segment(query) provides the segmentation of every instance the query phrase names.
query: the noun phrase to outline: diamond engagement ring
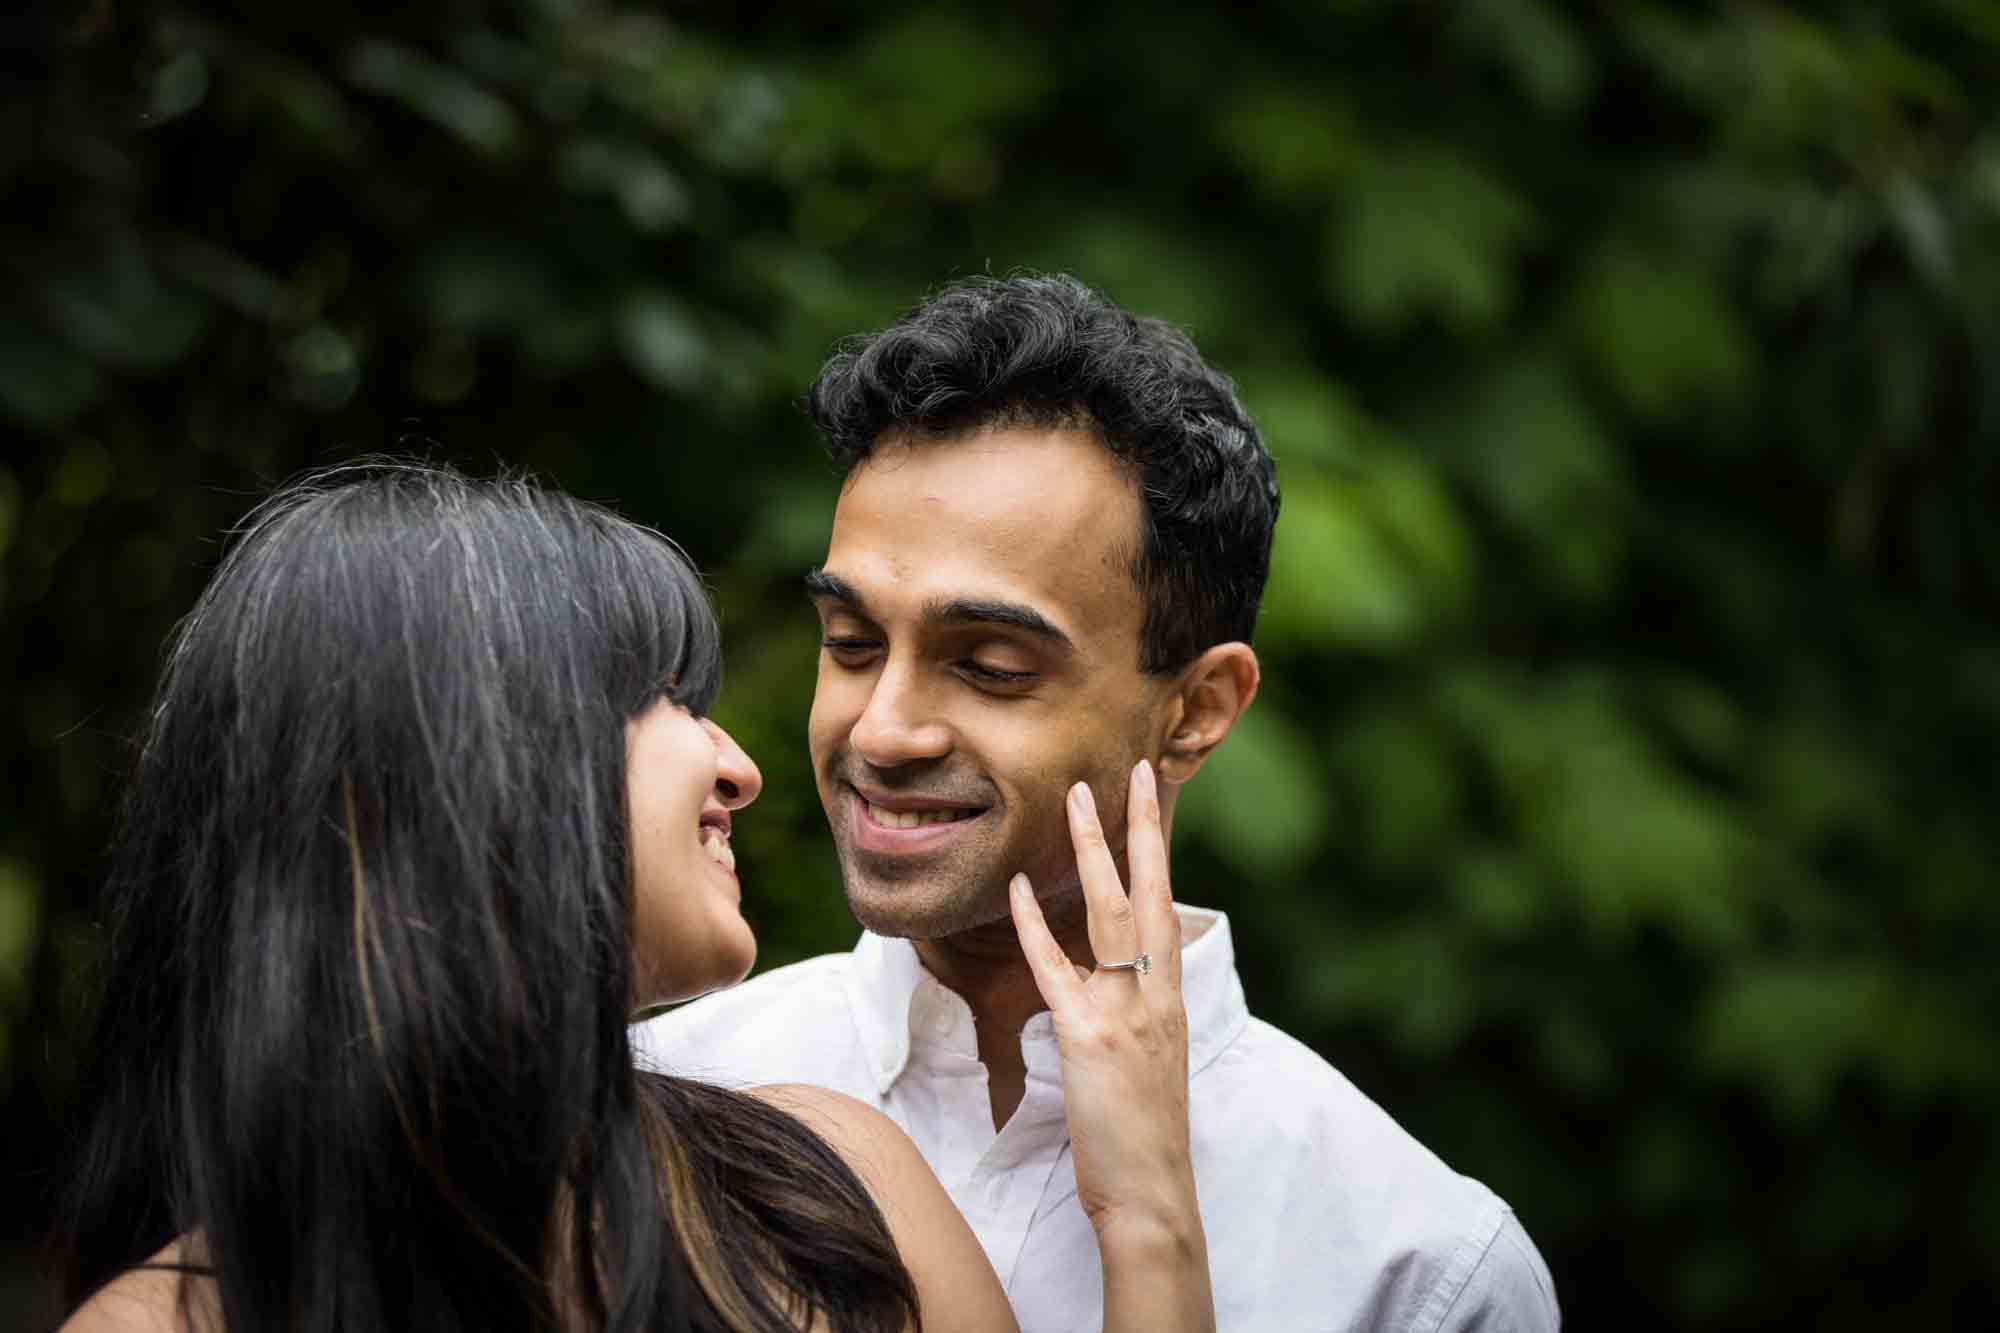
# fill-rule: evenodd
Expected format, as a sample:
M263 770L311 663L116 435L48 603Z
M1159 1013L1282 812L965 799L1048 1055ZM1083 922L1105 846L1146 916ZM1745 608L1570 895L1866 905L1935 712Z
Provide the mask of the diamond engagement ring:
M1131 970L1140 975L1145 975L1149 973L1152 965L1149 953L1141 953L1132 959L1120 962L1100 962L1096 965L1099 970Z

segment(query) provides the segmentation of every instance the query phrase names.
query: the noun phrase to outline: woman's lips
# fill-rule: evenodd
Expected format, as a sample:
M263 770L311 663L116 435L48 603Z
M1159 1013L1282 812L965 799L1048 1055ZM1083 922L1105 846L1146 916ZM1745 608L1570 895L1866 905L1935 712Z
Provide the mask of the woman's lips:
M713 824L705 823L700 826L699 839L702 848L709 858L733 874L735 869L735 859L727 831Z

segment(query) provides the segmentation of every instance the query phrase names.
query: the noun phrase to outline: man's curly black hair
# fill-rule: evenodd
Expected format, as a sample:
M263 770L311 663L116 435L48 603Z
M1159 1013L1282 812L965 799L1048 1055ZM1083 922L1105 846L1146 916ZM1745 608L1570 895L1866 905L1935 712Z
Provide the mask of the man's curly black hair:
M1005 278L975 277L949 284L880 332L849 339L828 359L805 402L835 459L852 473L887 434L950 438L991 427L1088 428L1136 477L1142 512L1132 571L1145 603L1139 667L1151 675L1175 672L1216 642L1250 641L1267 573L1280 498L1272 460L1229 379L1205 363L1185 332L1160 320L1133 315L1068 275L1019 274Z

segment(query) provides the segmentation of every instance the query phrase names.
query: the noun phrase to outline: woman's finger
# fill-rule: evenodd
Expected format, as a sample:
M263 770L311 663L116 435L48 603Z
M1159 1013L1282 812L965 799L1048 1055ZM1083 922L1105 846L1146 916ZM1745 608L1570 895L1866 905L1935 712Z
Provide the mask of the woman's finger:
M1087 929L1093 953L1100 962L1130 960L1140 951L1130 902L1105 839L1094 797L1087 783L1079 782L1071 788L1067 804L1071 837L1087 912Z
M1180 981L1179 924L1175 914L1155 775L1149 762L1143 759L1133 769L1128 790L1127 833L1127 863L1138 947L1148 953L1169 984L1178 988Z
M1083 982L1062 947L1049 930L1027 877L1016 873L1009 885L1010 907L1022 950L1044 1002L1050 1010L1059 1013L1072 1012L1084 1001Z

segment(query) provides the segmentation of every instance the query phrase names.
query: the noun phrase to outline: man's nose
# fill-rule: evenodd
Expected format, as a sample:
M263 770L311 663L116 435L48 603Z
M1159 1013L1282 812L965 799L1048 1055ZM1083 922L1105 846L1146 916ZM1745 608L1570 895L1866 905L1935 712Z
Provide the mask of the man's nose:
M905 664L890 662L874 680L866 706L850 732L850 743L861 758L877 768L888 768L919 760L942 757L951 750L951 729L937 711L933 697L918 672Z
M716 792L725 807L732 811L740 809L755 800L762 787L761 773L757 765L726 730L708 718L702 721L709 730L717 751L717 771Z

